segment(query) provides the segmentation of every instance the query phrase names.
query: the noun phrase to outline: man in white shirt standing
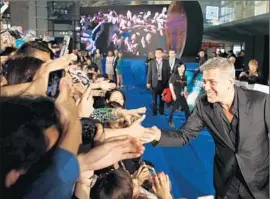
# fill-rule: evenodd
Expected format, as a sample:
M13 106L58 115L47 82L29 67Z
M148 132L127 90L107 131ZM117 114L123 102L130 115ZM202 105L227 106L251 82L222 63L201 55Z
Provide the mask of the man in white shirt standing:
M179 64L180 60L176 58L176 53L174 49L170 49L169 52L169 61L170 71L170 75L172 75L175 69L175 67L177 64L178 62Z

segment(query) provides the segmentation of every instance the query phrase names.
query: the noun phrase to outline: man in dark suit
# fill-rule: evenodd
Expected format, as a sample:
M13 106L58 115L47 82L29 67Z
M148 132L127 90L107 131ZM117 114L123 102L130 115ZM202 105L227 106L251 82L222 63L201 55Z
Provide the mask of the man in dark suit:
M175 50L171 49L170 51L169 49L169 61L170 71L170 75L172 75L174 73L176 65L181 62L180 61L180 60L176 58L176 54Z
M156 59L150 61L149 66L147 78L147 87L148 89L152 88L152 93L153 111L153 115L157 115L157 99L158 95L160 99L159 108L159 112L162 116L164 113L164 102L161 97L163 90L168 87L168 81L170 77L170 69L169 65L168 60L163 59L163 51L161 48L157 48L155 52Z
M235 199L241 198L250 199L269 199L269 140L268 136L270 128L269 99L269 95L259 92L234 86L235 72L233 62L225 58L217 57L209 60L200 67L203 73L204 88L207 94L198 97L194 110L185 125L178 131L164 131L153 127L151 132L146 132L141 139L143 143L154 141L153 145L162 146L184 146L197 136L204 127L208 128L215 142L214 175L214 184L216 192L216 198Z

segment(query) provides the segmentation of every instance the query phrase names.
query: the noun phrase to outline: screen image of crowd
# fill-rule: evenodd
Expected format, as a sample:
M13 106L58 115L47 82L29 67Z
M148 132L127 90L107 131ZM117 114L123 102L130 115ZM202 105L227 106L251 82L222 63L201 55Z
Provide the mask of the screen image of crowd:
M145 56L150 51L154 50L159 47L165 47L164 31L167 17L167 7L161 6L159 8L151 9L151 5L149 9L139 6L140 8L127 10L123 8L119 8L115 10L111 9L103 9L102 11L98 11L94 14L81 16L80 25L81 23L81 42L85 45L87 50L93 51L97 48L101 49L102 51L116 49L122 52L126 55L133 56ZM103 48L103 45L107 46L107 50Z

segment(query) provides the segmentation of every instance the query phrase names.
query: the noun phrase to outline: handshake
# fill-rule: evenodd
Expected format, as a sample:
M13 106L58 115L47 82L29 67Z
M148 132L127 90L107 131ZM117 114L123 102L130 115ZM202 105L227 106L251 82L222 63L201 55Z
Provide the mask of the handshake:
M143 127L141 124L145 118L145 115L144 115L139 118L137 116L137 120L133 121L132 122L129 127L125 128L126 133L130 136L134 137L139 140L142 144L150 143L154 141L159 141L161 136L161 131L155 126L154 126L150 128Z

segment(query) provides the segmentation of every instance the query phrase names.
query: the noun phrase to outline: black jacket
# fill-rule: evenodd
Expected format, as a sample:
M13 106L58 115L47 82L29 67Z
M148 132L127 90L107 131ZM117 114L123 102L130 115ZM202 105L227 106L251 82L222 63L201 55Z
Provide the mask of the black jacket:
M244 178L255 199L269 199L269 140L268 136L270 128L270 116L269 112L270 108L269 104L270 100L267 94L238 87L235 87L238 97L238 105L239 121L238 125L239 131L239 135L238 148L233 144L228 134L225 133L220 116L218 113L218 105L209 103L206 95L200 96L197 101L194 110L185 125L178 131L162 131L162 136L157 146L184 146L193 139L197 137L198 133L205 127L207 127L215 142L214 173L214 184L217 196L225 196L230 184L235 171L238 164Z

